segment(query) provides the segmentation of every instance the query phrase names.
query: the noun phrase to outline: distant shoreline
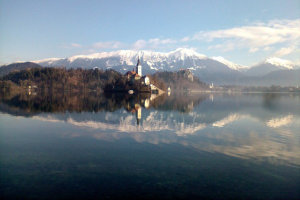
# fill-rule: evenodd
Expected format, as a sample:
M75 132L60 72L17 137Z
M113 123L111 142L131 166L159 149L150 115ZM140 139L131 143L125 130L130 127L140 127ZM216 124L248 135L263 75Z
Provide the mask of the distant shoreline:
M229 91L231 92L227 91L204 91L196 90L192 90L188 92L193 93L228 93L226 94L237 93L245 94L250 93L248 94L253 93L291 93L300 94L300 91L281 91L283 92L277 91Z

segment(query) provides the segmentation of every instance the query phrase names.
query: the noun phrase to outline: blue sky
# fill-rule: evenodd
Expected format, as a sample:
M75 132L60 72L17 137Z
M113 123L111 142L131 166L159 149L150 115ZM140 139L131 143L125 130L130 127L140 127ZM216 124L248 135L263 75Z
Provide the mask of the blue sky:
M152 0L148 1L138 0L102 1L50 0L0 0L0 64L8 63L16 61L27 61L53 57L66 57L79 54L86 54L123 49L149 50L166 52L180 47L193 48L198 52L210 56L221 56L233 62L244 65L252 65L270 57L274 56L300 63L300 0L266 1L261 0L241 1L216 1L212 0L204 1L185 0L163 1Z

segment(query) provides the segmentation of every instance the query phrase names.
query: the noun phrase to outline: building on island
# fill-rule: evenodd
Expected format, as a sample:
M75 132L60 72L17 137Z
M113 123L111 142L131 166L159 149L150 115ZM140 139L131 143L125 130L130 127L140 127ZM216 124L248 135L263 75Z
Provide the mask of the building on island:
M150 78L147 76L142 76L142 67L139 57L137 63L137 64L135 68L131 71L126 72L125 76L127 76L127 79L131 81L133 84L136 81L140 81L141 85L143 86L147 86L151 88L152 88L152 83L151 85Z
M136 69L137 74L140 76L142 76L142 68L139 57L138 59Z
M140 80L141 76L133 70L134 71L129 71L124 75L126 75L128 80L132 80L132 81L136 80Z
M132 77L136 80L140 80L141 77L142 79L142 67L140 63L140 59L138 58L137 64L135 68L136 69L131 70L133 71L129 71L125 74L127 77L128 78L132 78Z

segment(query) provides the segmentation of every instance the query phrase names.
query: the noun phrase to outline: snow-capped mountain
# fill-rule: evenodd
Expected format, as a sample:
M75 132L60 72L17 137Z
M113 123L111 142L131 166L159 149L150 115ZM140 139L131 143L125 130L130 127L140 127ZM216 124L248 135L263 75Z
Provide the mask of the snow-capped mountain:
M291 61L282 59L280 58L272 57L265 60L265 61L258 64L252 67L248 70L247 70L246 74L250 76L263 76L268 74L269 73L280 70L291 70L295 69L295 66Z
M216 71L216 66L212 66L208 65L207 61L211 64L213 63L219 65L220 71L223 67L223 70L235 70L239 69L239 65L235 65L235 64L225 60L224 58L220 59L220 57L213 58L211 59L204 55L200 54L193 50L189 49L180 48L170 52L164 53L162 52L146 51L122 50L110 52L105 52L97 53L86 55L78 55L67 58L57 59L59 58L53 58L35 61L34 62L39 64L43 66L55 66L62 65L68 68L76 68L80 67L85 68L92 68L96 67L104 69L111 68L115 69L119 71L127 71L129 67L134 67L139 57L143 66L143 70L147 72L154 72L160 70L169 70L173 71L182 68L188 68L192 70L202 69L209 68L214 68Z
M282 58L273 57L266 59L266 63L268 63L276 66L282 69L294 69L295 65L291 62L292 61L281 59Z
M197 71L205 69L209 71L236 71L247 72L248 75L261 76L273 71L280 70L291 70L295 68L295 65L290 61L279 58L273 57L266 59L266 60L251 67L237 64L230 61L220 56L210 58L191 49L179 48L174 51L168 52L140 51L128 50L123 50L108 52L103 52L85 55L78 55L67 58L51 58L33 61L34 62L43 66L63 66L69 68L77 68L79 67L87 69L97 67L103 69L112 68L121 72L131 69L136 63L138 58L140 58L145 72L150 73L161 70L167 70L174 71L183 68L189 69L193 71Z
M224 64L230 68L236 70L241 71L245 71L249 69L249 67L247 66L240 65L227 60L224 58L220 56L216 57L212 57L212 59L213 59Z
M190 69L194 75L199 77L203 81L209 83L214 82L215 84L246 85L264 85L280 83L287 83L284 85L296 85L300 84L299 78L292 76L294 70L297 75L299 66L295 66L291 61L273 57L266 60L252 67L244 66L229 61L222 57L208 57L193 50L193 49L180 48L173 51L165 52L123 50L97 53L86 55L78 55L66 58L51 58L34 61L33 62L42 66L55 67L62 66L68 68L78 68L91 69L97 67L100 69L113 69L122 73L124 73L134 68L139 57L142 67L142 74L149 74L161 71L177 71L181 69ZM11 65L10 65L0 67L0 74L4 75L10 72ZM264 77L268 75L270 81L266 82ZM272 77L276 75L275 82L273 81ZM283 80L279 80L281 76ZM258 81L259 77L262 81Z
M136 64L139 57L143 68L143 74L154 73L158 71L177 71L181 69L190 69L194 74L198 76L204 81L210 82L212 81L222 83L226 80L234 80L241 75L239 71L243 66L238 65L219 57L210 58L191 49L179 48L174 51L166 52L142 51L126 50L122 50L110 52L104 52L85 55L78 55L67 58L61 59L56 58L36 61L33 61L43 66L63 66L67 68L83 68L90 69L97 67L101 69L113 69L122 73L131 70Z

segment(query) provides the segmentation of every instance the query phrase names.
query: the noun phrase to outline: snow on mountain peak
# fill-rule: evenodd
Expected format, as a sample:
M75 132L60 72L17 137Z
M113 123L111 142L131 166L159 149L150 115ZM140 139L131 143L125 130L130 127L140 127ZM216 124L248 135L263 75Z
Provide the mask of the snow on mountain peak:
M63 59L61 58L45 58L47 59L36 60L31 62L38 63L42 63L46 62L50 64L54 62Z
M228 66L230 68L234 70L240 70L249 68L250 67L246 66L239 65L227 60L224 58L220 56L216 57L213 57L211 58L223 64Z
M120 51L104 52L96 53L85 55L79 55L73 56L68 58L69 62L72 62L76 60L77 59L99 59L111 57L118 57L116 56L125 57L129 57L136 54L136 52L135 51L127 50L118 50Z
M186 48L178 48L174 51L172 51L166 54L169 56L176 56L174 57L179 58L183 60L184 59L187 57L196 57L202 59L204 59L208 57L202 54L197 53L195 50Z
M75 61L77 59L99 59L113 57L120 57L122 62L124 61L125 62L130 65L134 64L133 61L135 62L138 56L139 57L144 59L142 60L160 61L168 59L169 57L173 57L174 59L178 59L183 60L188 57L203 59L204 59L208 58L204 55L198 53L192 49L183 48L179 48L174 51L168 52L166 53L162 52L158 52L143 50L139 51L131 50L121 50L109 52L105 52L97 53L86 55L79 55L73 56L68 58L68 61L71 62Z
M281 67L288 69L292 69L294 68L294 64L291 61L282 59L280 58L275 57L271 57L271 58L266 59L265 63L268 63L276 66Z

